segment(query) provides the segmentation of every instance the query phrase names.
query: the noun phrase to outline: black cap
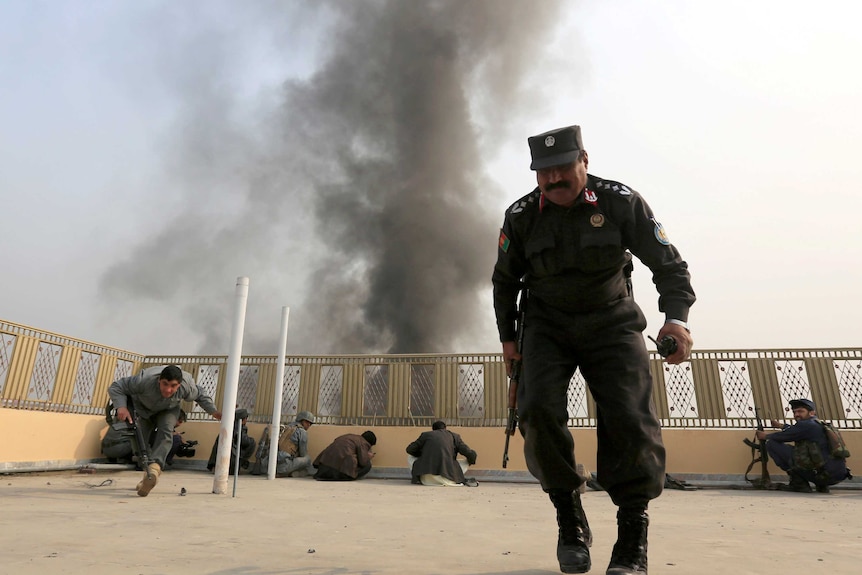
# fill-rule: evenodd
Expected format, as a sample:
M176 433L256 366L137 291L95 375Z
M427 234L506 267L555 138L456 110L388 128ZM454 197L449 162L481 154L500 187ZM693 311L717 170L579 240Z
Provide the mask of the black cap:
M235 410L235 419L240 420L245 419L249 417L249 411L244 408L240 408Z
M567 164L576 160L583 148L580 126L572 125L527 138L532 157L531 170L538 170L554 166Z
M376 445L377 440L375 435L372 431L368 430L361 434L361 437L364 439L372 446Z
M794 399L789 402L791 408L797 408L802 407L810 411L816 411L816 407L813 401L806 399Z

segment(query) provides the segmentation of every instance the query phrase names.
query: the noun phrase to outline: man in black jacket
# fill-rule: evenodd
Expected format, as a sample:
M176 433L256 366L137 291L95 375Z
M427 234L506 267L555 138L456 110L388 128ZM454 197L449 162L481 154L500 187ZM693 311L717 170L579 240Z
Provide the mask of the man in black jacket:
M424 485L462 485L467 481L464 474L469 465L475 465L477 454L461 438L459 434L449 431L443 421L438 421L432 424L432 431L423 432L418 439L408 445L406 449L413 483L420 483ZM457 459L459 453L467 459L461 460Z
M236 466L236 459L238 454L241 469L248 469L250 465L250 458L254 455L256 443L255 439L248 435L247 421L249 416L248 410L243 408L238 408L235 412L235 422L241 421L241 425L239 445L239 455L237 452L236 439L234 436L231 448L231 453L229 467L229 474L234 474L234 470ZM207 470L214 471L218 452L219 438L216 437L207 466Z
M567 389L575 371L579 368L596 403L598 445L597 462L598 479L617 506L618 537L606 575L644 575L647 571L647 503L661 493L665 477L665 452L652 398L652 381L643 334L647 320L631 295L630 280L632 254L650 269L659 295L659 307L666 319L656 338L674 337L677 348L665 360L675 365L687 360L693 343L687 325L689 308L695 301L687 266L643 198L629 186L586 173L589 159L578 126L570 126L527 138L539 186L507 208L498 243L498 259L493 273L494 305L504 361L510 375L514 360L523 361L517 403L528 469L537 478L555 506L559 530L557 556L563 573L585 573L591 569L589 550L592 538L577 490L582 481L575 464L573 439L567 425ZM524 321L522 350L516 347L517 296L523 290L530 294Z

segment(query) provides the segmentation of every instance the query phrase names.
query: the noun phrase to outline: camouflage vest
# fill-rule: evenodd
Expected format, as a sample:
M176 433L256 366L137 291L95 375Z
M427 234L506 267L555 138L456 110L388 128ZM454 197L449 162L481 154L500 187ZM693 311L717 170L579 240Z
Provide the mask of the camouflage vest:
M805 470L818 470L823 467L825 463L824 458L819 446L814 441L802 440L796 441L792 450L792 467L796 469Z
M301 424L294 424L287 427L281 437L278 448L281 451L287 452L291 458L298 456L298 445L292 441L292 437L297 427L301 427Z

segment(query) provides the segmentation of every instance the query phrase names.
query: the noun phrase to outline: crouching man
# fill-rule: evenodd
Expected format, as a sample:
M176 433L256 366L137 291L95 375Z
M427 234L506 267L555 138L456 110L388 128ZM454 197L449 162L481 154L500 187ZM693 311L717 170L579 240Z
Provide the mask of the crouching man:
M276 477L306 477L315 475L315 470L308 452L308 429L314 424L314 415L308 411L302 411L297 414L295 422L284 431L278 444L276 470ZM263 468L268 467L268 455L260 462Z
M432 430L424 432L406 448L408 455L408 464L411 469L412 484L455 486L453 485L464 485L475 486L479 484L474 479L466 480L465 474L470 465L476 464L477 454L461 438L459 434L449 431L443 421L435 421L432 426ZM462 455L467 459L457 460L458 454Z
M771 420L772 427L782 429L777 432L758 431L755 436L760 440L766 440L767 452L777 466L788 474L789 484L778 489L807 493L812 493L811 482L815 485L818 493L829 493L829 486L834 485L850 476L845 459L832 456L827 436L816 415L816 406L813 401L803 398L789 401L796 424L783 426L778 420ZM791 448L790 442L795 443Z

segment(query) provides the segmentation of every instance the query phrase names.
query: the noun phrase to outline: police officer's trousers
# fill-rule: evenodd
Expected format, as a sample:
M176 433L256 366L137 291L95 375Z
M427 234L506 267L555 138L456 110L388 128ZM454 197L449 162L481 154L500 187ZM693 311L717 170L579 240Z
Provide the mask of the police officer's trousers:
M143 438L151 438L150 459L158 463L163 470L166 466L166 460L173 444L173 431L180 414L180 406L154 413L143 413L142 408L138 410L139 419L138 423L143 433Z
M578 366L596 402L597 440L597 479L619 507L644 507L663 490L665 469L665 452L652 398L652 384L647 353L642 333L646 326L644 315L631 296L599 310L583 313L567 313L550 307L535 297L531 297L527 312L522 350L523 368L518 394L520 428L525 440L525 456L528 468L546 490L575 490L581 482L576 470L573 438L568 428L567 392L571 378Z

